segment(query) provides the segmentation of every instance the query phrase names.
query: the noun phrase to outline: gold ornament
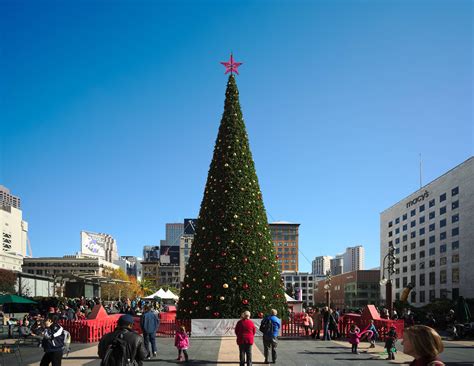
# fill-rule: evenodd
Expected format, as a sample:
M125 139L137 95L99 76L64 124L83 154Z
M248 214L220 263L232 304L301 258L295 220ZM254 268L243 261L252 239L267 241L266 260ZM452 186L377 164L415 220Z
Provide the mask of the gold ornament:
M223 288L227 288L230 286L226 283L224 283L223 286Z

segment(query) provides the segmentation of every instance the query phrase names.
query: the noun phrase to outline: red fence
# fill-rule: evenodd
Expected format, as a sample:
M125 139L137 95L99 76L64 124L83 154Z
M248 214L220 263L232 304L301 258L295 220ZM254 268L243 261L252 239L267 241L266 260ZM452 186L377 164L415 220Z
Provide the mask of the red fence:
M350 326L354 324L362 330L369 326L370 320L361 316L360 314L346 314L341 316L339 320L339 329L340 333L344 336L348 334ZM404 320L374 319L374 324L379 334L379 339L384 341L388 332L392 326L395 327L397 334L398 338L402 338L404 330Z

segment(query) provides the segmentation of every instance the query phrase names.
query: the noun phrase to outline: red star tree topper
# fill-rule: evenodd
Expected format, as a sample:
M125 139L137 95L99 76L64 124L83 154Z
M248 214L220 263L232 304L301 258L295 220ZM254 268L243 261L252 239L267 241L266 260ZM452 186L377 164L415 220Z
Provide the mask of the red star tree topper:
M243 64L240 62L234 62L233 55L231 52L230 59L228 62L219 62L226 67L226 71L225 74L231 72L231 75L234 71L239 76L238 67Z

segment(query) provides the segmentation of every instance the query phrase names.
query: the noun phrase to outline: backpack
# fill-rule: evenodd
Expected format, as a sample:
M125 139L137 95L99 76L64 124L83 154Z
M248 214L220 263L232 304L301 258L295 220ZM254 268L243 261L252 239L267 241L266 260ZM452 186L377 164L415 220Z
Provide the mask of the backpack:
M270 317L265 317L261 322L259 329L263 334L269 334L273 333L273 324Z
M127 332L121 332L116 336L108 346L104 357L101 362L100 366L124 366L133 364L130 358L131 353L130 348L127 342L124 338L124 334Z

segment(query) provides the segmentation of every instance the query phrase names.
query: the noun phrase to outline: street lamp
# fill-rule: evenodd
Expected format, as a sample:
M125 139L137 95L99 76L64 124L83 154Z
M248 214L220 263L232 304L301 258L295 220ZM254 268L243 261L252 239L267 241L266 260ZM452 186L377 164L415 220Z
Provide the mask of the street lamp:
M324 288L326 291L326 304L328 307L329 309L330 305L330 300L331 282L332 277L331 275L331 271L329 270L327 271L326 272L326 276Z
M379 285L384 286L385 284L386 296L386 304L389 314L389 316L391 319L393 312L392 285L391 276L395 271L394 267L396 259L395 254L395 248L391 245L388 252L383 259L382 274L382 278ZM387 272L387 278L385 278L385 269ZM388 258L388 264L385 263Z

